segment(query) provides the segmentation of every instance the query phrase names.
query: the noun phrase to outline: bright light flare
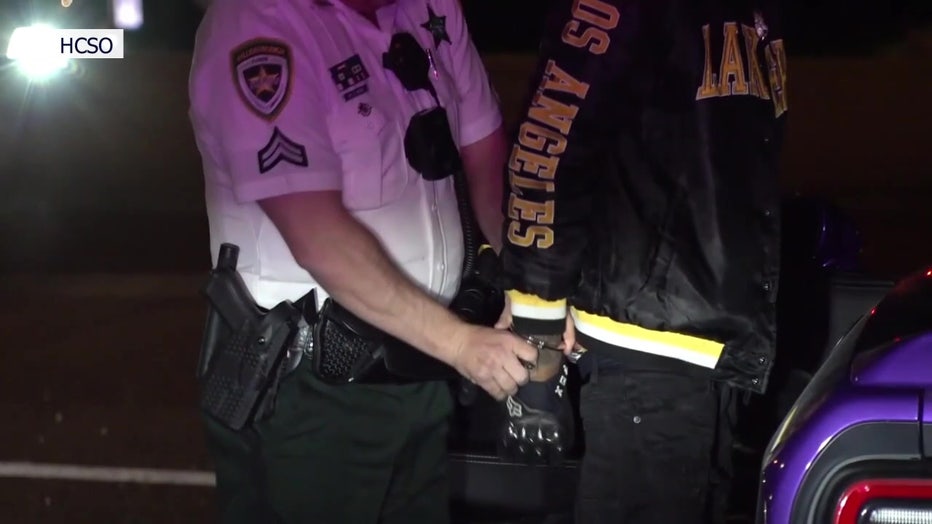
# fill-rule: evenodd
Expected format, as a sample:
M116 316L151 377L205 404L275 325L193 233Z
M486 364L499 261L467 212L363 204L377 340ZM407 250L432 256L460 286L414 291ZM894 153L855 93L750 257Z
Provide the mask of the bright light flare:
M142 0L112 0L112 5L114 20L114 26L121 29L132 30L139 29L143 24L143 11Z
M55 38L55 29L46 24L35 24L31 26L16 28L10 38L6 54L7 58L13 61L23 74L33 80L46 80L68 65L68 58L48 52L48 47L45 43Z

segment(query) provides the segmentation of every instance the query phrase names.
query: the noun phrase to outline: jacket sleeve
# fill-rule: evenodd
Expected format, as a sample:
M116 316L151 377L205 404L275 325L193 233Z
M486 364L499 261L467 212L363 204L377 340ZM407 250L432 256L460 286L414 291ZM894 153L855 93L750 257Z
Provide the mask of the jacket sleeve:
M590 226L589 218L593 192L598 190L599 166L595 165L597 154L622 125L624 112L622 91L637 54L646 19L640 0L559 0L550 14L542 41L533 85L519 120L506 172L508 186L503 204L506 215L502 256L504 284L510 300L515 329L522 333L545 334L563 333L567 300L577 284Z

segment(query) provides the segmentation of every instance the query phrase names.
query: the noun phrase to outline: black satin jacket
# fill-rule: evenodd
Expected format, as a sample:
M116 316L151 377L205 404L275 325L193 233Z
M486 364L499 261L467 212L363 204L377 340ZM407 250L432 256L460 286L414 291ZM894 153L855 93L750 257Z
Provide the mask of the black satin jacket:
M502 257L506 287L512 299L516 330L531 333L558 333L564 328L559 308L569 306L576 317L579 339L589 348L631 349L667 356L707 367L715 379L752 391L764 391L776 344L775 307L779 268L779 215L778 160L788 107L786 56L777 1L753 0L558 0L548 22L533 83L515 136L507 173L505 244Z

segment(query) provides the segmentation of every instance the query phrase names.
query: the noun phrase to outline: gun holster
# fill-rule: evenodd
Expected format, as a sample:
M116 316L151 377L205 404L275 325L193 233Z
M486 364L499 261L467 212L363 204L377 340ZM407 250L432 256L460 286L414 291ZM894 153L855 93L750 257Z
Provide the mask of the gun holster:
M269 311L256 305L235 267L239 248L232 244L222 244L217 265L210 273L207 282L202 291L208 301L208 313L198 366L198 380L201 386L200 405L202 410L230 429L238 430L271 414L280 380L297 365L302 353L293 342L302 324L305 310L316 311L314 294L304 297L296 303L284 300Z

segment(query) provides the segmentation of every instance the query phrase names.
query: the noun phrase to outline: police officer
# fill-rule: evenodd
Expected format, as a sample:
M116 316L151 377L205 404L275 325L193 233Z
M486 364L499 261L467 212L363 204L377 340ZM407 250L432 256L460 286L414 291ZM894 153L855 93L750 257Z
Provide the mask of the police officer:
M779 258L778 159L787 109L786 60L778 0L557 0L542 44L535 89L526 107L510 157L503 264L508 287L512 328L553 348L584 352L578 363L588 379L581 392L581 412L586 439L577 503L577 522L642 524L723 522L736 392L764 392L775 352L775 306ZM554 423L539 412L558 409L559 379L541 396L539 385L561 376L559 351L549 352L532 382L510 400L521 408L508 411L515 424ZM525 429L505 436L538 434Z
M500 400L528 378L522 360L534 362L537 352L512 334L462 323L445 306L457 292L464 252L461 225L451 178L428 182L410 167L404 145L405 130L414 113L440 105L447 112L454 141L460 150L478 218L486 237L494 239L501 225L501 173L506 147L498 104L456 0L227 0L210 6L198 31L190 80L191 118L203 162L211 245L215 258L222 241L240 246L239 270L257 304L268 309L283 300L295 300L316 287L319 299L330 297L367 322L446 363ZM208 445L215 460L222 522L354 524L448 522L446 463L447 420L452 404L445 382L392 385L328 385L317 378L305 358L297 370L282 382L274 414L246 432L233 432L208 420ZM383 55L400 32L412 35L429 59L430 90L407 90L383 64Z

